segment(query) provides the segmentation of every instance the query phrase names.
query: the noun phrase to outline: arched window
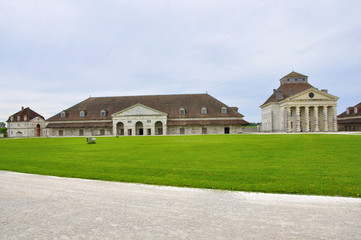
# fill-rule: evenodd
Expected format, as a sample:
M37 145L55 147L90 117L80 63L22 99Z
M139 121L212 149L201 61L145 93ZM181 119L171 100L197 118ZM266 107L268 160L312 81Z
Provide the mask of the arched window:
M106 110L101 110L100 112L100 116L103 117L105 117L107 114Z
M354 108L354 112L355 114L358 113L358 110L355 106Z
M346 111L346 114L350 114L350 110L348 108Z
M184 108L180 108L179 111L180 116L181 115L185 115L185 109Z
M80 111L79 115L81 118L85 117L85 111Z
M14 121L14 115L13 117L12 115L10 120L13 121Z
M24 116L24 121L27 121L27 116Z
M64 112L65 111L61 112L60 116L62 117L60 118L65 118L66 117L66 113Z
M222 115L223 114L227 114L227 108L226 107L222 107L221 110Z
M20 121L21 119L21 117L19 115L17 118L17 121Z
M203 107L201 110L201 114L207 114L207 108Z

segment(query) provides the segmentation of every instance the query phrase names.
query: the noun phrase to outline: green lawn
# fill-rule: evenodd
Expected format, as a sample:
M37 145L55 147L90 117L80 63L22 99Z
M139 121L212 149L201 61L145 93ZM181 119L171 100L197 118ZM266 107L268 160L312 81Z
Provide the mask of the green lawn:
M284 193L349 196L356 197L361 196L361 135L299 135L217 135L183 136L107 137L97 137L97 144L86 144L86 138L50 138L28 139L8 139L0 140L0 169L12 171L69 177L165 185L234 190Z

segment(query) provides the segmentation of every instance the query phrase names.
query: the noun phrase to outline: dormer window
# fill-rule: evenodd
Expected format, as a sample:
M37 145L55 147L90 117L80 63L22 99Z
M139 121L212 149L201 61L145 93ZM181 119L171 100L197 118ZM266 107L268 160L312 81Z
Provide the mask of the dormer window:
M221 110L222 115L223 114L227 114L227 108L226 107L222 107Z
M21 117L19 115L17 118L17 121L20 121L21 119Z
M201 114L207 114L207 108L203 107L201 110Z
M12 121L14 121L14 117L12 115L10 119Z
M179 111L180 116L181 115L185 115L185 109L184 108L180 108Z
M346 114L350 114L350 110L348 108L346 111Z
M103 117L105 117L107 114L106 110L101 110L100 112L100 116Z
M64 111L62 112L61 112L60 116L61 118L65 118L66 117L66 113Z
M85 117L85 111L80 111L79 115L81 118Z
M358 113L358 110L355 106L354 111L355 114Z
M27 116L24 116L24 121L27 121Z

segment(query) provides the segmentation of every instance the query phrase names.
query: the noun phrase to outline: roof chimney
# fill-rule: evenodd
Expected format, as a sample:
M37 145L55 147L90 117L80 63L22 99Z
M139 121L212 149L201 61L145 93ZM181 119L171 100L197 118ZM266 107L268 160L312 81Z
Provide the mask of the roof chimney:
M24 106L23 107L22 105L21 110L24 110Z

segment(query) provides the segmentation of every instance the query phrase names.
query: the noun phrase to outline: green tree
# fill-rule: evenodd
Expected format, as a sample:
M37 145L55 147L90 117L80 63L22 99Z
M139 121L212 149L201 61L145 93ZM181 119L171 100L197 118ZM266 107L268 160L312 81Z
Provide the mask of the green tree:
M4 134L4 137L7 137L7 128L4 126L6 126L4 122L0 122L0 134Z

